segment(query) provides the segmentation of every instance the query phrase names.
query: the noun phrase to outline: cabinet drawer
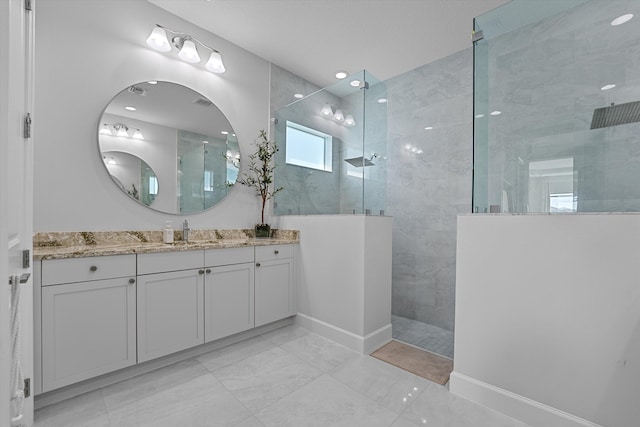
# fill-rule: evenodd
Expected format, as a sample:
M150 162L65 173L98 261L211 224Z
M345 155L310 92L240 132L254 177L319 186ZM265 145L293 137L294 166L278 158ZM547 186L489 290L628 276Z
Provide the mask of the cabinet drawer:
M205 266L210 267L228 265L246 263L254 261L254 251L252 247L240 247L238 248L214 249L209 249L205 250Z
M56 260L42 260L42 286L54 285L57 284L79 282L131 276L136 276L136 255L131 254L127 255L105 256L77 258Z
M137 266L138 275L152 274L154 273L175 271L199 268L203 268L204 264L204 257L202 249L194 251L183 251L142 254L138 254L138 262Z
M257 262L262 261L266 261L293 257L293 245L289 244L280 245L258 246L255 247L255 259Z

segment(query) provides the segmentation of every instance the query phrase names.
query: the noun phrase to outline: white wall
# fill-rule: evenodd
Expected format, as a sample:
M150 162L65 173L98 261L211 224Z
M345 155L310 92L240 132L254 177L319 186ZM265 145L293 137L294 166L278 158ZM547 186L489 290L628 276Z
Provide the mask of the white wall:
M35 186L34 231L89 231L135 229L161 229L165 220L182 221L174 216L153 211L131 200L114 185L101 163L97 141L97 131L102 110L119 91L132 84L153 79L180 83L206 96L224 112L237 134L241 152L245 156L254 151L253 143L260 129L267 129L269 125L269 63L222 39L180 19L145 1L117 0L105 1L89 0L81 1L58 0L39 2L36 29L36 102L34 115L35 141ZM187 32L221 51L228 72L221 75L211 74L201 66L194 66L148 48L145 42L155 23L177 30ZM188 216L193 228L240 228L253 226L259 218L258 200L249 188L237 186L222 203L204 213Z
M320 215L316 216L283 216L274 218L280 228L300 230L300 242L297 262L298 270L298 305L299 319L303 325L356 350L366 353L391 340L391 218L356 215Z
M640 418L640 289L640 214L584 214L580 215L472 215L458 216L455 359L450 388L452 392L521 419L535 426L554 426L599 425L610 427L638 425Z

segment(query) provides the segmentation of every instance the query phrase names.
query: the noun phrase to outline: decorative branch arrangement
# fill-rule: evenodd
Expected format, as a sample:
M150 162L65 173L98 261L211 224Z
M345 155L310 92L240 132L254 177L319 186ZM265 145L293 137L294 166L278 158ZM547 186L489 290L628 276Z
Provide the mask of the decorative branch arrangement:
M261 223L256 225L256 237L258 237L258 226L266 226L269 231L269 226L265 224L264 215L266 202L284 188L282 187L271 189L273 182L273 176L275 169L274 157L278 150L276 142L269 141L265 130L259 130L259 139L256 143L257 151L249 156L249 161L248 170L244 173L242 179L237 181L243 185L254 188L257 196L261 197Z

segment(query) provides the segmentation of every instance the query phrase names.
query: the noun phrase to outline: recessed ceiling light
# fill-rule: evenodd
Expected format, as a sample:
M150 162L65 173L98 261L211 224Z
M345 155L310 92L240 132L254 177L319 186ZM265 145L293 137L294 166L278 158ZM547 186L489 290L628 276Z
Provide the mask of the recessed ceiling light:
M627 22L632 19L634 15L632 14L626 14L621 16L620 16L613 20L611 23L612 26L616 26L621 25Z
M300 99L304 97L304 95L299 93L295 93L297 94L294 94L294 97L298 99Z
M501 114L501 111L496 110L494 111L493 111L490 113L492 116L496 116Z
M616 84L608 84L602 87L601 88L602 91L606 91L612 89L616 87Z
M206 140L201 141L205 144L208 144L210 142Z
M426 130L431 130L434 128L432 126L428 126L428 127L423 128Z
M475 115L475 118L483 118L484 116L484 114L479 114Z
M337 73L336 71L335 77L338 79L343 79L347 77L348 75L349 74L345 71L338 71Z
M148 81L148 83L152 85L155 85L159 82L155 81Z
M228 131L221 131L221 134L226 135L230 134L229 133Z
M382 103L386 103L388 102L387 98L380 98L376 101L379 103L384 104Z
M125 106L124 108L129 111L136 111L136 107L132 106Z
M361 82L358 80L352 80L350 83L351 86L353 87L357 87L359 86Z

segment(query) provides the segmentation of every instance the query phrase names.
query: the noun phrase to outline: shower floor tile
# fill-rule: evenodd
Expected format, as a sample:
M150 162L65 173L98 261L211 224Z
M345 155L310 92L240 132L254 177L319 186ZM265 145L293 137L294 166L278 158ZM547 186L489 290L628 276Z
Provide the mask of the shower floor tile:
M392 315L392 335L394 339L426 350L448 358L453 359L454 353L454 336L453 332L428 324L398 316Z

